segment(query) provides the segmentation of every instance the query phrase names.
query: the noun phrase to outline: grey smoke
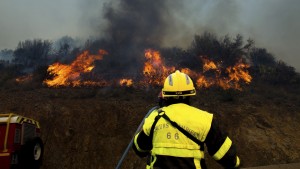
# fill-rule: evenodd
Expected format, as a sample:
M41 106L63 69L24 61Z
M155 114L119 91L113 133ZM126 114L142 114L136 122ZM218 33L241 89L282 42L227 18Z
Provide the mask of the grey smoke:
M174 1L170 0L158 1L141 1L117 0L107 6L101 7L100 13L104 17L98 17L99 21L103 21L104 25L99 24L93 27L94 33L100 30L106 30L101 32L102 36L112 35L117 37L119 33L125 32L129 33L122 40L134 40L137 42L143 41L152 42L156 41L156 44L166 47L178 46L184 48L189 46L195 34L200 34L206 31L213 32L220 36L229 35L234 38L236 34L241 34L246 39L250 38L254 40L256 47L265 48L279 60L283 60L293 67L298 71L300 70L300 58L298 50L300 40L300 1L296 0L287 0L283 1L277 0L266 0L262 1L254 0L241 1L237 0L196 0ZM113 14L109 15L105 14L109 6Z
M144 0L88 0L84 1L76 0L67 0L62 2L57 0L47 1L28 0L26 1L0 1L0 50L5 48L14 49L19 41L36 38L55 40L66 35L73 37L93 38L118 39L127 49L126 42L133 44L157 45L164 47L170 47L174 46L183 47L189 46L194 35L203 33L205 31L213 32L220 36L229 35L233 38L237 33L243 35L245 39L250 38L254 39L257 47L265 48L279 60L283 60L300 71L300 59L298 50L300 42L300 18L300 1L296 0L225 0L160 0L156 1Z

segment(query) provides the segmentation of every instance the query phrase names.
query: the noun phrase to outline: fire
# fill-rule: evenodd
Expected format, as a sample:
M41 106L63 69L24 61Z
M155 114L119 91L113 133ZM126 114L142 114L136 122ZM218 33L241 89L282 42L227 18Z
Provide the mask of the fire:
M227 84L233 83L231 84L235 86L234 87L235 89L242 90L239 82L242 81L243 81L248 84L251 82L252 78L249 74L248 70L247 70L250 66L239 61L239 62L234 65L236 66L226 68L226 72L228 73L228 79Z
M87 51L85 51L81 54L69 65L67 65L59 63L55 63L49 66L47 70L49 74L54 76L54 78L49 80L50 79L48 79L43 82L49 86L55 87L62 86L79 86L88 83L81 80L80 76L82 73L86 73L91 72L94 68L94 64L93 64L95 60L102 60L104 55L108 54L107 53L107 52L103 50L99 50L98 53L100 54L96 55L92 55Z
M142 72L143 77L138 79L135 81L131 77L116 79L110 79L110 81L102 79L95 81L90 81L82 80L81 75L91 72L94 68L94 60L103 60L103 56L108 54L105 50L99 50L99 55L92 55L87 51L85 51L81 54L69 65L59 63L55 63L49 66L48 70L49 74L54 76L54 78L49 80L45 80L44 83L51 87L66 86L110 86L116 84L120 86L130 87L145 86L143 87L154 86L162 86L165 79L168 75L177 69L173 66L166 66L159 51L148 49L144 53L145 60ZM216 63L205 57L201 57L202 61L203 61L202 72L197 72L187 68L180 68L180 71L189 75L194 81L197 88L208 88L214 86L218 86L226 90L231 88L239 90L242 90L241 85L243 83L249 84L252 79L248 71L249 65L242 62L242 59L234 65L226 68L222 67L222 62Z
M238 81L242 80L249 84L251 82L252 78L249 74L249 72L247 70L250 66L241 62L240 60L234 67L228 67L226 70L229 75L230 81Z
M144 64L143 74L144 76L144 82L147 84L158 85L162 85L164 80L170 73L175 71L175 67L167 67L162 60L159 52L151 49L147 49L145 52L145 55L146 61Z
M218 70L218 68L214 62L209 60L210 59L208 59L204 57L202 57L202 61L204 62L203 68L203 72L205 72L211 70Z
M195 83L197 87L202 88L207 88L213 85L213 82L208 80L208 78L207 78L202 74L201 73L197 73L187 68L183 68L182 70L181 68L181 72L188 74L191 78L196 79Z
M119 82L120 86L125 86L129 87L133 85L133 80L131 79L121 79Z
M221 66L220 65L222 64L217 64L210 60L206 58L202 58L204 64L203 65L203 72L201 73L197 73L187 68L182 69L181 71L187 74L193 78L194 79L196 79L196 86L200 88L208 88L212 86L218 86L226 90L230 88L233 88L238 90L242 90L241 87L240 83L244 82L248 84L251 82L252 78L247 70L250 66L248 64L242 63L242 61L241 60L232 67L227 67L225 70L226 77L222 76L221 75L223 70ZM211 72L210 76L205 76L206 71L211 71Z

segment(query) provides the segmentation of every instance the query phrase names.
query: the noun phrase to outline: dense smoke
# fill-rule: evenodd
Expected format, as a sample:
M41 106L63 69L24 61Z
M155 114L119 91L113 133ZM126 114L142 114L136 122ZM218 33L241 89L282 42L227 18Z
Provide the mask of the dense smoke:
M294 0L284 1L238 1L234 0L224 1L220 0L210 1L175 1L167 0L155 2L151 1L134 1L118 0L107 2L103 8L99 1L91 0L86 3L83 18L88 19L94 35L99 35L103 37L107 37L123 42L128 40L129 44L135 45L136 43L153 44L163 47L179 47L188 48L195 34L201 34L206 31L215 33L219 36L227 35L232 36L240 34L246 38L254 39L257 47L262 47L267 49L279 60L285 61L293 66L298 70L300 66L297 47L299 36L300 23L298 19L300 8L299 1ZM98 16L91 16L91 11L99 11L98 13L92 12Z
M137 45L147 46L160 45L163 37L167 30L168 22L174 22L174 20L168 12L167 4L166 1L158 1L154 3L152 1L142 0L124 0L120 2L117 8L107 4L105 8L104 18L109 21L108 26L105 31L108 35L111 41L120 46Z
M90 44L89 50L94 51L98 50L100 48L107 50L109 54L100 64L111 65L113 69L108 71L116 71L123 72L123 74L135 74L140 71L144 61L144 51L148 48L153 48L157 49L161 47L166 34L167 34L170 23L175 23L175 18L169 13L168 6L169 5L168 1L158 1L156 2L144 0L123 0L116 4L108 3L104 5L102 14L106 24L105 26L97 27L97 30L101 30L102 37ZM103 72L102 66L96 70ZM172 1L173 4L178 2ZM117 72L109 72L113 74ZM113 70L114 68L119 70Z

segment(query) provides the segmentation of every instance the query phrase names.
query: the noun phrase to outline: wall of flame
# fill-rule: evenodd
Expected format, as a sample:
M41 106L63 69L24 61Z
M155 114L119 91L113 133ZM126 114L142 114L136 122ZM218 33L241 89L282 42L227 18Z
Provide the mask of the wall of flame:
M249 65L240 60L233 66L225 68L222 68L220 63L216 63L204 57L201 57L203 63L202 72L196 72L188 68L177 68L174 66L166 66L159 51L151 49L147 49L144 53L145 60L142 71L142 78L138 79L134 77L124 77L120 79L108 79L88 80L84 80L83 75L91 73L95 67L94 63L96 60L101 61L104 56L109 54L104 50L99 50L97 55L90 54L89 51L85 51L81 54L70 64L55 63L49 66L47 70L49 74L52 78L43 80L48 87L55 87L70 86L74 87L83 86L106 86L115 85L131 87L139 87L143 86L146 87L150 85L155 86L162 86L166 77L177 69L189 75L194 81L197 88L208 88L212 86L218 86L226 90L231 88L239 90L242 90L241 84L248 84L251 82L252 78L248 71ZM209 71L209 76L205 75Z

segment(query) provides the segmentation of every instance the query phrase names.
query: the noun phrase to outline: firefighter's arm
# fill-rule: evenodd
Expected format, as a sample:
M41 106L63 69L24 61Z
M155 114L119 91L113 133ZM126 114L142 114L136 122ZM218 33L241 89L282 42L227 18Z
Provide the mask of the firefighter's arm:
M213 119L211 126L211 127L206 138L205 142L207 146L209 154L219 163L225 168L239 168L240 164L240 160L238 156L237 155L235 146L232 142L230 138L220 130L215 119Z
M133 146L132 146L136 154L141 157L144 157L148 155L150 150L152 149L152 141L150 137L146 135L144 131L143 130L137 134L134 138L134 142Z

